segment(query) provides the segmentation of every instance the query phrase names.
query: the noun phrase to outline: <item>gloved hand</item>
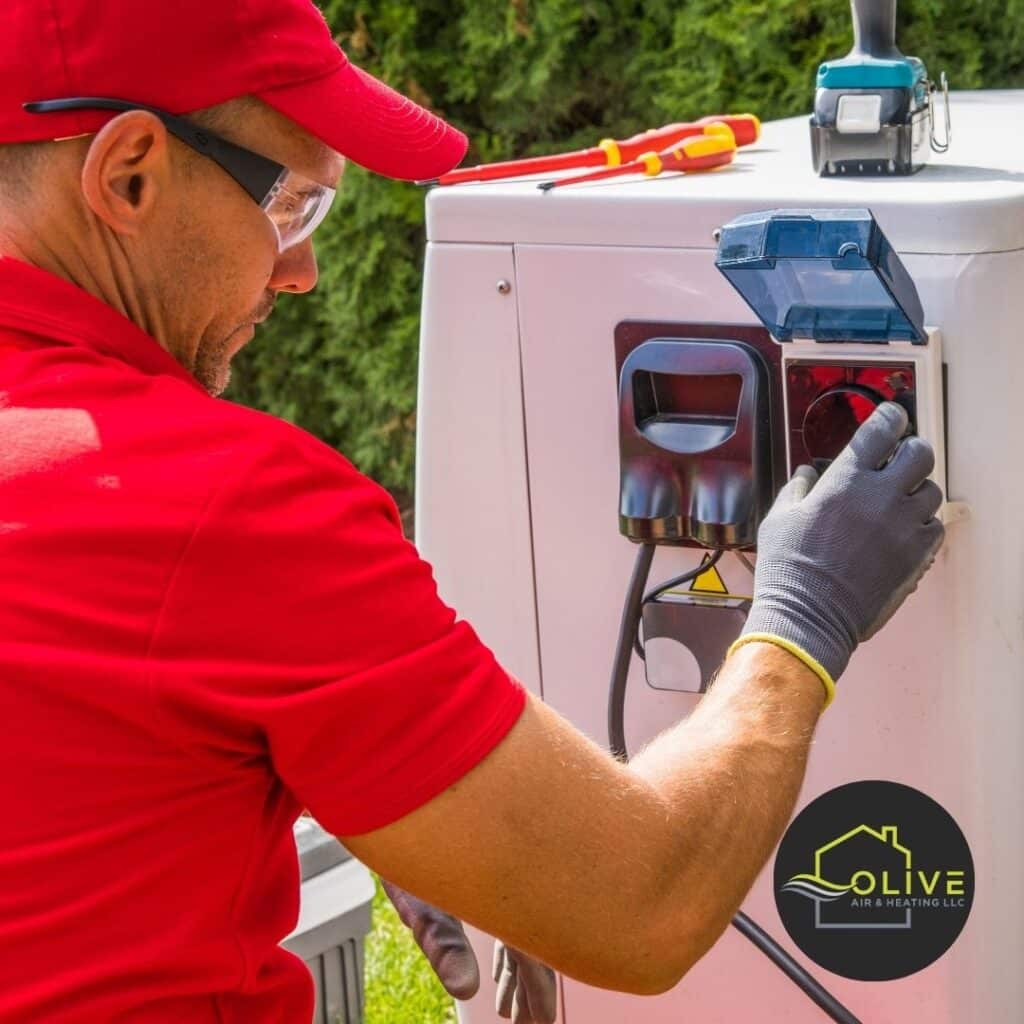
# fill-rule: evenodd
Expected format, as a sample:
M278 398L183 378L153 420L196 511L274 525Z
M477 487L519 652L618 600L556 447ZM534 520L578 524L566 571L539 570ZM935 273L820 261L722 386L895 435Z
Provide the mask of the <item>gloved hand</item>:
M934 454L929 444L918 437L903 438L909 424L906 412L897 404L884 402L860 428L847 447L821 477L809 466L800 467L781 493L759 530L753 606L743 632L733 648L753 640L768 640L788 649L821 676L829 701L856 645L875 634L914 590L942 544L945 529L935 517L944 499L939 487L927 478L934 467Z
M553 970L520 952L496 940L494 949L493 978L498 984L496 996L496 1010L501 1018L510 1018L513 1024L554 1024L557 1011L556 978Z
M381 878L382 887L398 912L400 919L409 929L446 991L455 999L463 1000L471 998L478 990L480 981L478 963L461 923L455 918Z
M464 1000L475 995L479 987L479 970L476 958L462 925L458 920L382 878L382 887L396 909L402 922L407 926L445 989L453 998ZM553 1024L556 1013L556 985L554 971L496 940L494 963L494 979L498 984L496 1010L502 1018L512 1016L513 1024Z

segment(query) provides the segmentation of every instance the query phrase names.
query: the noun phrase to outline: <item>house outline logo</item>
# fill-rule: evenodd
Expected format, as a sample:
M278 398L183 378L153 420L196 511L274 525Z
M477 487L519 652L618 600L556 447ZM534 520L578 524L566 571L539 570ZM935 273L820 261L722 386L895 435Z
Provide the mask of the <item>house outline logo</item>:
M780 892L797 894L813 901L815 910L814 925L815 929L910 929L912 925L912 909L908 906L901 921L889 922L847 922L825 921L821 906L834 903L852 892L862 894L855 883L858 874L868 874L867 870L853 874L848 885L842 885L826 879L822 861L829 852L859 836L871 837L895 851L904 859L907 874L912 870L912 852L898 842L898 825L885 825L877 829L865 824L861 824L814 850L814 872L795 874L781 888Z
M975 883L973 858L966 837L950 813L931 796L903 783L884 780L861 780L827 790L807 803L790 823L776 850L772 876L776 909L790 939L812 961L837 975L861 981L890 981L922 971L945 954L960 936L972 909Z

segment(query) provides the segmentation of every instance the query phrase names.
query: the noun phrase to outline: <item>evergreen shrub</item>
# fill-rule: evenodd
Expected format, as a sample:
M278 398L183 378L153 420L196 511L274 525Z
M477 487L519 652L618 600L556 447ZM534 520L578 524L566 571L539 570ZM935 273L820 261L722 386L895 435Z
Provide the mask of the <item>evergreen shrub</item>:
M482 0L323 0L323 10L337 37L354 61L449 119L470 136L470 163L567 149L712 112L754 111L765 120L810 112L814 72L821 60L847 52L851 44L849 5L843 0ZM317 234L321 282L309 296L282 296L275 315L238 359L230 397L295 421L334 446L408 505L413 479L416 371L423 248L423 193L416 186L384 180L350 165L333 212ZM901 0L899 11L901 49L924 59L934 75L945 68L955 89L1010 87L1024 85L1024 0Z

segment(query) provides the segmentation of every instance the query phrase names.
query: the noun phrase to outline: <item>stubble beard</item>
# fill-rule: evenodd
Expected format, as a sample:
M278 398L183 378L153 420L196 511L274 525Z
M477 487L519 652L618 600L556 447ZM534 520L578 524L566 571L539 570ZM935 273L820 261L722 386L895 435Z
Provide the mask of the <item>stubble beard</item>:
M232 339L248 325L243 325L226 337L214 342L200 346L196 353L195 364L192 371L198 383L213 397L219 397L227 388L231 379L231 370L230 363L233 353Z

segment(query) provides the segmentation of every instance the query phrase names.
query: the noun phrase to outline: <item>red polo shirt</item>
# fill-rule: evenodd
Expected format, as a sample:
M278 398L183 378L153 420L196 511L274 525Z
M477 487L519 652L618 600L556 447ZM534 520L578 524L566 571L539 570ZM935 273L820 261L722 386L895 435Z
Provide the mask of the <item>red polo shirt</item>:
M334 451L287 423L209 396L149 335L75 286L15 260L0 259L0 775L0 1021L165 1024L302 1024L312 1018L312 986L305 965L276 945L296 922L299 881L291 825L303 806L339 836L372 830L405 815L456 781L493 749L519 716L525 697L470 628L439 600L429 567L403 537L393 500Z

